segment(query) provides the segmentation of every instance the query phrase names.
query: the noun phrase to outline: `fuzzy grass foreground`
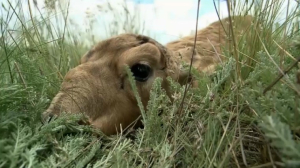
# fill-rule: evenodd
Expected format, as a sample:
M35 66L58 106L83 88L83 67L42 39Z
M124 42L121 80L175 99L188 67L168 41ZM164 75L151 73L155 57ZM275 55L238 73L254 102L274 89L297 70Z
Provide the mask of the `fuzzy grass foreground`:
M174 167L229 167L246 164L267 167L273 164L286 167L299 167L300 151L297 135L299 131L299 123L295 111L300 109L295 102L296 94L285 84L277 84L274 89L265 95L261 95L263 87L271 82L277 75L273 70L275 66L266 59L260 60L260 66L256 66L243 83L237 84L232 82L235 62L232 58L230 61L220 68L213 77L201 76L199 88L192 89L188 92L183 115L179 115L175 112L180 103L184 88L171 80L175 103L171 103L160 85L161 80L157 78L151 92L151 98L143 121L145 125L143 129L123 135L107 137L85 124L86 119L81 115L66 116L54 120L45 126L40 123L28 124L31 120L27 114L9 113L5 116L1 116L0 127L1 131L0 150L0 167L133 167ZM8 87L0 90L2 96L7 91L10 98L19 96L23 91L15 87ZM260 53L261 58L266 58L265 53ZM8 98L1 97L1 104Z

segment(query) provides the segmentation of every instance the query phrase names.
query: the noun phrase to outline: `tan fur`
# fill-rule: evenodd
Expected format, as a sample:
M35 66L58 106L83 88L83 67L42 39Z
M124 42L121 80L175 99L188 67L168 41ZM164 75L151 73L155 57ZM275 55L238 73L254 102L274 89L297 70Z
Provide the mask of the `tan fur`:
M193 64L195 68L202 72L206 72L210 73L214 71L214 66L226 58L222 55L222 49L226 48L233 43L228 36L229 36L230 25L229 18L224 19L213 23L204 29L197 32L196 46L195 50L196 50L194 57ZM194 40L195 36L191 35L183 38L177 41L171 42L166 45L168 49L175 52L175 55L180 55L183 57L183 61L190 64L190 60L192 55L192 51L194 44ZM251 23L253 20L252 16L248 16L243 17L239 16L232 17L232 21L234 34L238 38L246 32L250 27Z
M123 129L137 119L140 113L137 103L129 83L126 72L124 69L125 65L131 66L137 63L143 63L149 65L153 70L153 74L146 82L136 82L137 87L144 106L146 106L149 99L149 94L153 81L160 76L163 80L162 86L170 96L171 94L168 89L168 84L165 77L170 76L182 84L186 81L187 73L182 67L182 61L189 64L191 59L194 36L188 36L168 44L164 47L156 41L146 36L130 34L122 34L99 43L82 57L81 64L69 71L66 75L62 84L59 92L54 98L48 109L44 112L43 116L58 115L63 111L73 113L84 112L90 118L90 123L101 130L108 135L114 134L120 131L120 125ZM226 46L226 35L219 21L210 25L206 28L198 31L197 42L193 64L199 71L204 71L213 72L215 65L223 59L221 47ZM242 27L238 28L239 32L249 27L252 18L248 16L244 18L238 17L235 22L243 22ZM223 23L226 30L228 26L228 19L223 19Z

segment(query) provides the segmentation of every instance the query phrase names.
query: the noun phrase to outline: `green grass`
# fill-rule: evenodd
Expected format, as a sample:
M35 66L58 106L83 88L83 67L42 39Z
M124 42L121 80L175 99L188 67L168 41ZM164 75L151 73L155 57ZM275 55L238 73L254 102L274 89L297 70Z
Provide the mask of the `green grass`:
M47 107L59 88L62 78L69 69L77 65L80 58L88 49L82 45L81 41L74 37L69 28L73 25L67 25L61 29L50 24L48 20L63 13L57 9L40 18L33 18L29 21L22 18L23 14L30 12L20 10L21 4L4 6L8 16L2 16L0 23L1 38L0 49L0 167L203 167L207 168L216 167L300 167L300 147L299 143L300 125L300 83L296 81L299 74L299 64L271 88L267 93L263 94L264 89L276 79L282 70L286 69L293 64L300 55L299 11L291 11L283 25L274 23L279 14L280 1L270 1L268 8L258 3L252 4L250 10L243 8L247 5L238 3L230 8L231 14L241 15L248 11L257 18L249 33L238 41L236 47L230 42L231 52L222 53L230 59L219 66L218 70L213 75L208 76L192 71L199 82L199 87L190 89L186 97L183 108L183 113L177 114L184 90L180 85L170 80L172 89L174 93L174 102L170 101L160 86L161 79L157 79L151 92L151 98L143 118L144 128L126 134L107 137L100 132L84 124L86 120L82 115L64 116L44 125L40 122L40 115ZM9 25L11 15L18 16L12 29ZM144 29L132 28L131 32L137 33ZM118 31L108 32L108 36L118 33ZM123 30L130 32L130 27ZM265 11L264 15L257 11ZM68 15L64 11L63 18Z

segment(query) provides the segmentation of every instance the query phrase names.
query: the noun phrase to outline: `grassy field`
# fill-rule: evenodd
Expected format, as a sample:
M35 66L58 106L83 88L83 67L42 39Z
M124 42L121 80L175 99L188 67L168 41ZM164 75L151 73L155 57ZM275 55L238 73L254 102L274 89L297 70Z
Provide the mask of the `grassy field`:
M180 85L170 80L174 93L174 102L170 101L160 86L160 79L156 81L151 92L151 96L146 115L143 119L145 129L139 129L126 134L107 137L100 132L78 121L85 120L84 116L77 115L58 118L48 124L42 124L40 118L41 113L45 110L58 90L63 77L68 70L77 65L80 58L88 49L82 45L81 41L73 37L69 28L73 25L67 25L61 30L48 23L49 18L61 14L57 8L47 15L38 19L24 20L23 13L30 13L29 9L21 10L22 4L2 6L8 14L1 17L0 25L0 167L144 167L203 167L207 168L218 167L300 167L300 78L299 63L295 63L300 56L300 35L299 28L300 10L289 11L284 22L279 24L275 22L280 14L281 1L270 1L269 5L263 5L259 2L251 4L240 4L236 0L236 6L230 5L231 15L252 14L256 19L248 35L242 37L240 41L230 43L230 52L223 54L229 58L227 62L222 63L214 74L209 76L192 71L199 83L199 87L190 89L187 94L183 108L183 113L177 114L184 90ZM139 33L141 29L136 26L129 26L123 31ZM9 27L12 21L10 16L17 16L13 31ZM271 85L282 73L288 73L275 83ZM109 31L108 35L114 35L119 31ZM265 94L264 91L269 85L270 89ZM123 26L119 23L113 26ZM290 71L285 71L293 66Z

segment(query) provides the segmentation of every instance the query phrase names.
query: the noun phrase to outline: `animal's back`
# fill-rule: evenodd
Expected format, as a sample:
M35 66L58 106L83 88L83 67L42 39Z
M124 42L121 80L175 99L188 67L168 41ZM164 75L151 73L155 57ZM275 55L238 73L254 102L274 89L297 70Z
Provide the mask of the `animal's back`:
M222 51L226 50L233 42L229 36L230 24L229 18L226 18L212 23L204 29L198 30L197 35L196 43L193 62L194 67L200 71L213 72L214 70L214 66L221 61L225 59L224 55L222 55ZM189 64L193 51L194 41L195 35L191 35L182 38L176 41L170 42L165 46L176 54L173 55L180 57L185 62ZM232 22L234 29L234 34L235 38L239 38L242 34L248 30L253 22L253 17L248 15L246 16L236 16L232 17Z

